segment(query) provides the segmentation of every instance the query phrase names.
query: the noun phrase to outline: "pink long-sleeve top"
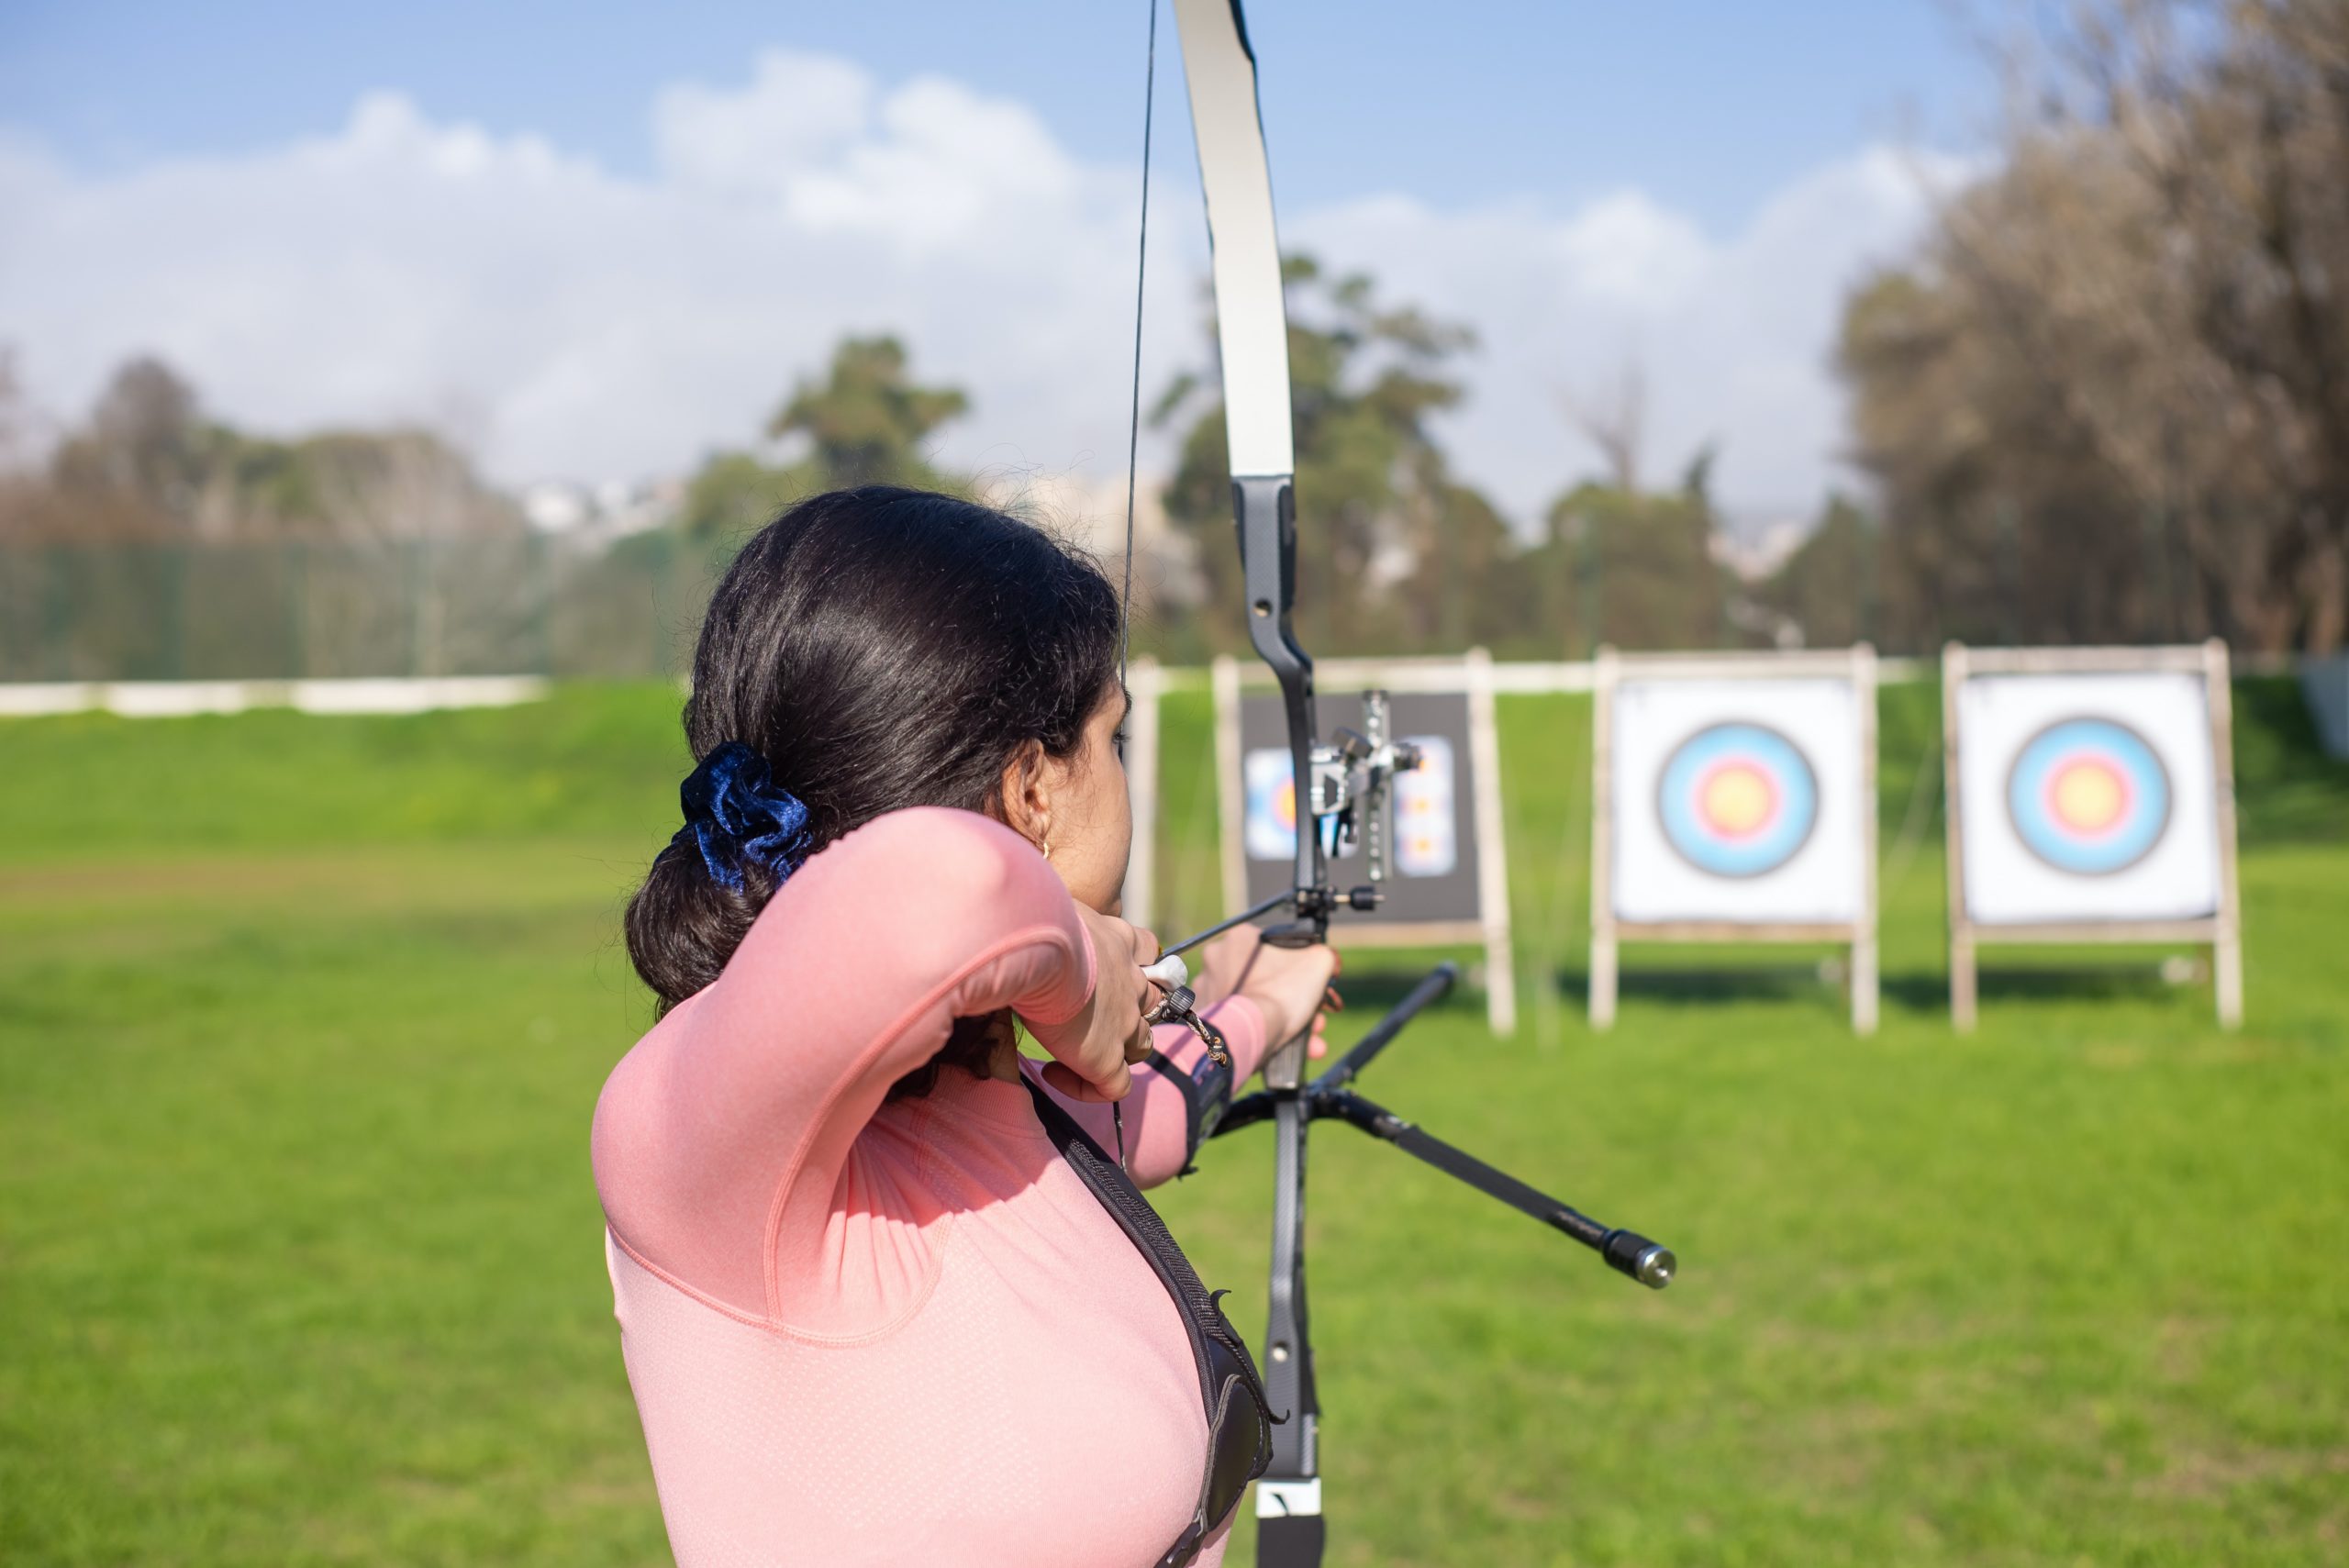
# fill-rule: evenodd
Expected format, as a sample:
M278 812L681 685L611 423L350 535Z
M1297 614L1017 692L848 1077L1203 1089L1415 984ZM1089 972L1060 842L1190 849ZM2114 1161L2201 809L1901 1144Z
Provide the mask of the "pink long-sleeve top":
M1190 1521L1209 1442L1189 1341L1175 1306L1148 1262L1049 1142L1024 1086L947 1068L930 1095L884 1103L891 1083L938 1051L954 1018L1008 1007L1047 1027L1074 1016L1091 994L1095 957L1068 891L1033 849L1005 827L971 813L922 807L879 818L807 860L769 903L717 982L671 1011L612 1072L596 1111L592 1150L624 1354L673 1550L682 1568L858 1563L1092 1568L1153 1562ZM1144 1186L1174 1174L1185 1160L1186 1106L1175 1084L1141 1067L1124 1112L1131 1175ZM1242 997L1215 1011L1243 1080L1264 1050L1263 1017ZM1186 1029L1163 1029L1158 1049L1186 1071L1202 1049ZM1104 1148L1111 1145L1108 1107L1063 1102ZM1228 1523L1198 1560L1220 1562Z

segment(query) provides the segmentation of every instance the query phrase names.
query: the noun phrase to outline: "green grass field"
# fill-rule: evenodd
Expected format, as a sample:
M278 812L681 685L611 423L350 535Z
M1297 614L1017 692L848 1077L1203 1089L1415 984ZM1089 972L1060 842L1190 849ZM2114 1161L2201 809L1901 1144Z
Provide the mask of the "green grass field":
M2349 1561L2349 780L2310 758L2288 689L2248 685L2242 698L2250 1028L2218 1033L2206 984L2165 984L2143 949L2043 954L1987 973L1980 1034L1953 1037L1941 988L1939 833L1931 789L1909 791L1933 726L1929 689L1886 694L1886 1028L1855 1041L1811 951L1632 951L1620 1027L1596 1038L1580 1024L1588 710L1572 699L1513 699L1502 711L1517 905L1530 1005L1520 1039L1496 1042L1464 995L1378 1062L1366 1092L1591 1211L1671 1240L1686 1272L1669 1293L1640 1292L1559 1238L1342 1128L1318 1139L1311 1242L1335 1564L2310 1564ZM522 710L402 718L48 719L0 728L0 1564L654 1563L666 1554L609 1310L584 1132L602 1076L651 1016L616 939L618 910L675 813L674 694L596 687ZM1261 1132L1222 1142L1163 1205L1210 1282L1235 1286L1242 1328L1260 1318L1269 1152ZM1209 911L1201 703L1170 710L1165 928ZM1358 1000L1388 988L1355 965Z

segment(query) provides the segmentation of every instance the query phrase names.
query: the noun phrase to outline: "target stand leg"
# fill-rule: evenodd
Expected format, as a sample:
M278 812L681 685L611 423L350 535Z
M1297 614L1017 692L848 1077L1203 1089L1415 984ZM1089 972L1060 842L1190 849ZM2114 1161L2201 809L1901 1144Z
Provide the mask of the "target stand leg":
M2213 975L2218 1020L2221 1028L2232 1030L2242 1027L2243 1008L2242 957L2240 936L2232 930L2223 930L2213 944Z
M1850 953L1850 976L1852 1018L1854 1033L1861 1036L1873 1035L1877 1030L1879 1007L1879 982L1877 943L1873 931L1864 931L1855 937Z
M1977 980L1975 936L1970 929L1961 928L1952 932L1950 952L1950 988L1953 1027L1959 1033L1972 1033L1976 1022Z
M1589 1022L1594 1029L1609 1029L1615 1020L1618 995L1618 937L1611 922L1602 922L1594 928L1591 947L1588 999Z

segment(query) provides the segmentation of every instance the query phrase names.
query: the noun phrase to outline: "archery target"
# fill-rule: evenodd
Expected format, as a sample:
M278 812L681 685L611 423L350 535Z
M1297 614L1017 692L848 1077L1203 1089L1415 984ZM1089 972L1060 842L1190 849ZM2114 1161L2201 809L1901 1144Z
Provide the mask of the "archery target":
M1958 697L1961 876L1968 915L1981 924L2193 918L2215 913L2220 899L2216 780L2206 684L2197 673L2149 672L2087 674L2006 674L1969 677Z
M1617 919L1631 922L1709 920L1762 924L1843 922L1858 919L1864 908L1862 717L1857 688L1846 678L1709 679L1638 676L1621 680L1613 696L1611 747L1614 867L1610 897Z
M1392 779L1386 819L1389 875L1383 882L1384 899L1375 911L1344 910L1346 927L1424 926L1483 921L1485 902L1480 866L1480 835L1499 828L1478 820L1472 704L1464 692L1401 692L1391 694L1390 734L1420 748L1421 765ZM1268 693L1249 693L1239 704L1239 765L1236 795L1224 795L1238 809L1242 897L1253 903L1289 884L1296 851L1298 812L1285 718L1278 698ZM1361 730L1366 725L1359 697L1333 692L1319 698L1319 717L1325 736L1342 727ZM1338 847L1330 862L1332 875L1341 888L1367 882L1367 867L1359 840Z

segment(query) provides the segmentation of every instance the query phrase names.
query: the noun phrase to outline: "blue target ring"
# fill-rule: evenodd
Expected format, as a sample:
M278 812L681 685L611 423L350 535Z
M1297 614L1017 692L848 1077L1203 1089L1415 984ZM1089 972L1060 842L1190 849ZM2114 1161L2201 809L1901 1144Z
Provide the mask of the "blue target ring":
M2172 791L2166 770L2153 747L2132 728L2113 719L2076 717L2052 723L2037 732L2020 751L2008 775L2007 811L2020 840L2032 854L2056 871L2081 876L2107 876L2139 862L2160 841L2169 822Z
M1778 869L1801 850L1816 824L1819 802L1815 772L1798 746L1773 728L1743 721L1712 725L1687 737L1669 755L1657 785L1657 816L1667 844L1698 872L1724 878L1753 878Z

